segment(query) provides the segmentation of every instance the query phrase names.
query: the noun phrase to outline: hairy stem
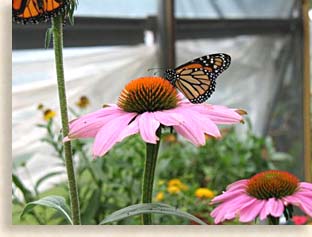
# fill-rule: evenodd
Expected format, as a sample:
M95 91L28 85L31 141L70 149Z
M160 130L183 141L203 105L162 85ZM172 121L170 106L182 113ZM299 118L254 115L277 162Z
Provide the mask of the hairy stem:
M63 57L62 48L63 50L63 23L62 16L58 16L52 19L53 37L54 48L57 77L57 82L59 99L61 116L62 128L63 137L67 136L69 131L68 124L68 116L67 109L66 94L64 78ZM72 219L74 225L80 225L80 214L78 193L77 188L74 169L70 142L65 142L64 145L65 158L65 162L67 173L70 196Z

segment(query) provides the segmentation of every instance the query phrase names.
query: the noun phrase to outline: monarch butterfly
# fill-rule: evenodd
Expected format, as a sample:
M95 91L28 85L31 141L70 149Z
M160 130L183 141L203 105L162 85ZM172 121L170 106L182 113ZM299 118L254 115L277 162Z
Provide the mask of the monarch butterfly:
M17 23L21 23L25 24L30 23L37 23L48 20L52 17L58 15L66 10L69 4L68 4L70 0L12 0L12 9L13 21Z
M181 65L174 69L167 69L164 75L167 80L180 91L181 91L188 100L192 103L202 103L208 99L214 91L216 83L216 79L222 72L228 68L231 62L231 57L226 54L221 53L217 54L213 54L200 57Z

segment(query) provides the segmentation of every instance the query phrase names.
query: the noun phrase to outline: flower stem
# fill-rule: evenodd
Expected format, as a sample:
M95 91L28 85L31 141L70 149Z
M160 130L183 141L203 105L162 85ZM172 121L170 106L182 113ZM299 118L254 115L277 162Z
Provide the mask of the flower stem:
M161 128L160 126L156 132L156 134L159 138L159 139L156 144L146 143L146 157L144 167L143 179L142 184L142 195L141 202L144 203L152 203L153 186L154 176L157 159L158 152L159 148L161 133ZM143 225L151 225L152 221L151 214L143 214L141 219Z
M279 225L279 219L281 218L277 217L274 217L270 215L268 217L268 221L270 225Z
M61 116L63 137L67 136L69 131L68 124L67 104L66 99L65 84L64 79L63 56L62 50L63 48L63 25L62 16L58 16L52 19L53 37L54 48L57 77L58 92L59 98ZM65 163L67 172L70 197L72 215L73 225L80 225L80 218L79 201L75 175L71 150L71 142L65 142L64 145L65 159Z

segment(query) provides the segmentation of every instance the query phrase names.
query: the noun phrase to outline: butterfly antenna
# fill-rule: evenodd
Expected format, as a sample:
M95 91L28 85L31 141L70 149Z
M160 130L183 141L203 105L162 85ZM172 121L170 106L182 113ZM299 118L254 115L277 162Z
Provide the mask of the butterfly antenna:
M146 70L148 71L157 70L161 69L164 70L164 68L150 68Z

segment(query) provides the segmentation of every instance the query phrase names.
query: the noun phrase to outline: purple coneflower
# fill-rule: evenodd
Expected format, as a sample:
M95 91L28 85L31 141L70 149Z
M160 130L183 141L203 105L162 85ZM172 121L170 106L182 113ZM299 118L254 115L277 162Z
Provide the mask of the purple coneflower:
M270 224L278 224L278 220L283 214L291 215L292 209L292 205L297 206L308 215L312 217L312 183L300 182L296 176L284 171L273 170L269 170L257 174L251 178L240 180L228 186L226 191L212 200L212 204L220 204L211 212L211 216L215 219L215 223L217 224L226 220L231 220L238 216L240 222L249 222L255 220L259 215L260 221L269 218Z
M139 133L144 141L151 144L156 144L159 139L156 132L161 125L166 126L171 126L183 137L197 146L204 145L206 140L205 135L209 135L217 138L221 136L217 124L234 124L243 121L241 111L217 105L211 105L206 103L200 104L193 104L187 101L183 101L180 94L178 94L175 88L166 80L160 77L142 77L128 83L121 93L117 104L110 104L99 110L81 117L70 122L68 135L63 141L72 140L78 138L87 138L94 137L93 154L96 157L102 156L108 152L115 144L121 141L128 136Z

